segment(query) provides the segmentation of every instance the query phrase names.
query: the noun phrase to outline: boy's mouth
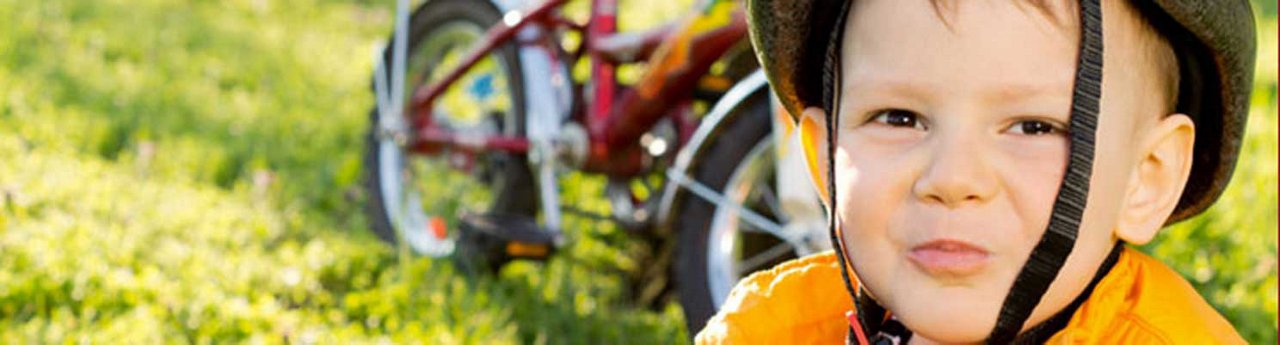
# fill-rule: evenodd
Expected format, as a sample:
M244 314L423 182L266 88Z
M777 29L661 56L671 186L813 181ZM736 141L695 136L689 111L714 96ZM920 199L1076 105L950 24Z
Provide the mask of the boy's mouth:
M907 254L908 259L929 275L942 276L966 276L977 272L987 265L989 256L988 251L974 244L958 240L943 239L930 241L912 247Z

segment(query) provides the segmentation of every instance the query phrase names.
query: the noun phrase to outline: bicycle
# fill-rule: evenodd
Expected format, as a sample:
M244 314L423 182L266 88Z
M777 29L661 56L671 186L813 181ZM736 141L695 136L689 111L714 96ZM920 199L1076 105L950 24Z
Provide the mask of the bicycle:
M797 155L786 149L795 145L790 122L774 102L747 42L742 6L731 1L711 0L695 5L695 12L654 29L630 34L616 31L618 0L591 0L587 23L574 22L561 12L568 0L549 0L527 7L510 0L430 0L410 13L407 0L399 0L393 43L375 56L374 86L376 98L365 153L367 208L372 230L387 243L403 243L418 255L455 258L466 270L495 270L513 259L544 259L568 243L561 230L563 213L557 180L560 169L608 176L609 217L628 231L674 241L675 263L656 267L674 280L691 334L702 327L740 277L791 258L831 248L825 233L825 215ZM617 67L633 63L649 64L637 83L625 86L616 80ZM662 182L643 198L634 192L630 182L657 175ZM590 63L589 77L575 81L569 68L579 61ZM695 102L714 104L703 114L697 114ZM581 38L576 48L563 43L570 34ZM458 194L434 190L447 185Z

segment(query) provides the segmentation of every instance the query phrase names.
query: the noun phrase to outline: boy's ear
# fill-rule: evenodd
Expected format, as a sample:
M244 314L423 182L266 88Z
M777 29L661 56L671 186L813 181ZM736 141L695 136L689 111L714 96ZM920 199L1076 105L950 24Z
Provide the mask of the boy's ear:
M826 113L822 110L815 107L805 108L800 116L799 123L800 136L806 163L818 194L825 204L830 204L826 190L826 174L828 170L828 148Z
M1161 228L1176 207L1188 180L1192 164L1195 132L1194 124L1186 114L1173 114L1157 121L1155 125L1148 129L1146 137L1139 145L1136 166L1132 172L1124 205L1116 232L1117 237L1127 242L1140 245L1149 242Z

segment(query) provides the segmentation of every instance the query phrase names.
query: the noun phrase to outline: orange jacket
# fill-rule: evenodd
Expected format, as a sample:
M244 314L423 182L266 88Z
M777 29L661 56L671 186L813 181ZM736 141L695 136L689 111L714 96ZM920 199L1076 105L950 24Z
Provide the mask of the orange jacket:
M1221 343L1244 344L1243 340L1229 323L1201 298L1188 282L1162 263L1134 249L1125 248L1114 267L1097 285L1092 293L1071 318L1066 327L1048 341L1053 344L1082 343L1122 344L1143 343L1214 344ZM744 279L735 287L719 312L696 337L697 344L843 344L848 326L844 313L852 308L852 301L844 289L834 254L828 252L790 261L767 271L758 272Z

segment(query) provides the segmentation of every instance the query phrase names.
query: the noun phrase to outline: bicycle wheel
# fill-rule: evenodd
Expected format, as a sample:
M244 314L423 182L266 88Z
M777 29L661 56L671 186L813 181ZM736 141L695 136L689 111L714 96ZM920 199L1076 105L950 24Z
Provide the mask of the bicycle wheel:
M370 198L366 204L366 211L372 230L384 241L394 244L403 239L414 253L435 257L448 256L454 252L459 216L465 213L533 216L537 213L536 191L525 156L494 152L472 155L447 150L426 155L407 152L403 138L388 133L408 134L407 120L388 119L389 124L383 124L375 107L366 141L364 186ZM514 44L508 44L497 49L478 63L435 102L432 121L437 125L463 135L524 135L524 101L519 62ZM410 20L406 62L406 100L417 89L441 78L457 65L472 46L483 40L486 30L501 19L499 11L487 2L468 0L433 0L415 10ZM390 46L384 54L385 66L391 66L391 50Z
M673 216L675 229L679 232L675 273L681 303L690 335L696 334L717 311L739 279L759 270L767 269L787 260L824 249L827 242L824 228L814 229L812 218L806 222L793 219L784 208L779 198L775 144L770 123L767 97L757 97L742 104L721 126L699 154L704 160L697 163L689 173L691 178L721 196L723 200L712 200L689 191L681 193L677 214Z

